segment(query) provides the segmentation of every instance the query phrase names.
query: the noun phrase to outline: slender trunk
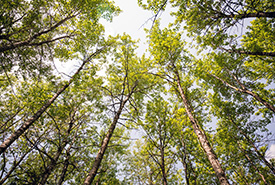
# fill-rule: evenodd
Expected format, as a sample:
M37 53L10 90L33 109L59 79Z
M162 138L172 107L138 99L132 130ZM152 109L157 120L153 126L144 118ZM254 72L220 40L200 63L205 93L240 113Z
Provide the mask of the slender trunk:
M233 124L240 132L246 139L249 143L254 149L257 154L260 158L271 171L275 174L275 169L266 159L264 155L262 155L262 154L257 148L246 133L241 129L240 129L234 121L230 118L230 120Z
M69 158L68 155L66 159L65 159L63 168L60 178L58 182L58 185L62 185L62 184L64 181L66 175L67 169L68 171L69 162Z
M65 91L73 81L74 79L80 72L83 68L86 63L90 61L93 57L100 53L105 47L103 47L92 54L86 59L72 77L63 87L58 90L56 94L43 105L34 115L30 118L17 130L8 138L0 145L0 154L1 154L15 141L32 125L35 121L37 121L46 110L57 98L57 97Z
M226 85L232 89L233 89L242 93L248 94L249 95L253 97L258 101L268 108L270 110L274 112L275 114L275 107L263 99L255 93L254 93L251 91L247 90L245 86L235 77L237 76L233 76L237 82L241 85L241 88L238 88L230 84L224 80L220 78L213 74L209 73L209 75L214 77L215 78L219 80Z
M189 182L188 171L187 160L186 162L187 158L186 149L185 144L182 138L180 138L181 143L184 151L183 152L183 156L181 155L183 167L184 167L185 176L186 184L188 185L190 184Z
M269 185L266 181L264 176L261 174L258 168L253 162L247 154L246 152L242 147L238 141L239 148L241 149L245 156L247 158L251 165L257 172L261 177L265 185Z
M165 147L161 146L161 169L162 173L163 185L167 185L167 175L165 169L165 165L164 152L164 148Z
M125 105L129 99L132 93L133 93L133 88L130 94L129 94L125 100L121 100L120 106L118 111L116 113L112 123L109 128L108 132L103 141L100 149L96 157L91 170L90 171L86 179L85 180L83 185L90 185L93 181L96 175L99 168L105 152L108 146L108 144L111 138L116 126L123 109ZM135 88L135 87L136 86L132 87Z
M175 68L174 74L175 72L177 83L178 89L180 93L185 108L188 116L192 124L194 131L198 138L200 143L208 158L208 159L212 166L215 172L217 177L222 185L229 185L229 183L225 174L225 173L220 164L217 157L208 140L205 133L204 132L200 127L198 123L198 121L193 114L193 109L186 96L181 85L180 81L180 77L178 72Z

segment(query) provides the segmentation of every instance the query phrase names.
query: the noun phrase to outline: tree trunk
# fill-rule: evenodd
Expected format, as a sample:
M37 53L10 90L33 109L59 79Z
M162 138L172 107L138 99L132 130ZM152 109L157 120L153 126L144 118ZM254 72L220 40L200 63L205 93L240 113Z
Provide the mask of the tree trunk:
M99 168L105 152L108 146L108 144L111 138L116 126L123 109L126 103L129 99L133 91L127 96L128 97L124 100L121 100L120 106L118 111L116 113L112 123L109 128L108 132L103 141L100 149L96 157L91 170L90 171L86 179L85 180L83 185L90 185L93 181L96 175Z
M183 154L184 155L180 154L182 156L180 156L182 159L182 163L184 168L185 176L185 180L187 185L191 184L189 182L188 167L187 163L186 159L187 161L187 156L185 144L183 140L183 138L180 138L181 143L184 151L183 150Z
M86 63L90 61L93 57L100 53L106 47L103 47L92 54L86 59L72 77L63 87L58 90L56 94L43 105L34 115L30 118L17 130L8 138L0 145L0 154L1 154L15 141L29 128L32 124L40 118L40 117L46 110L57 98L57 97L65 91L73 81L74 79L80 72L83 68Z
M161 151L161 169L162 173L163 185L167 185L167 175L165 170L165 166L164 151L164 147L162 146L160 146L161 148L160 147Z
M216 155L213 150L204 132L200 127L198 123L198 120L194 117L193 113L193 109L186 96L182 88L180 81L180 77L178 72L175 68L175 65L174 67L174 72L176 76L177 84L180 95L183 101L184 106L186 110L188 116L192 124L194 131L198 138L200 143L208 158L208 159L212 166L215 172L217 177L222 185L229 185L229 183L226 176L224 171L221 166L221 165L218 160Z

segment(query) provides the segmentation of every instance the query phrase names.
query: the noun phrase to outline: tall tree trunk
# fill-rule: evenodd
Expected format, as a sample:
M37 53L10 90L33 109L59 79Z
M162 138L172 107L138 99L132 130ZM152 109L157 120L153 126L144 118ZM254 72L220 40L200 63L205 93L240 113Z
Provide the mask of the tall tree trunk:
M104 139L103 140L101 147L97 155L93 164L92 168L89 173L85 180L83 185L90 185L93 181L96 175L99 168L105 152L108 146L108 144L111 138L116 126L121 114L124 107L127 102L131 96L136 85L134 85L131 91L127 97L123 100L121 100L119 109L118 110L116 113L112 123L110 126L108 131Z
M208 158L208 159L212 166L215 172L217 177L222 185L229 185L229 183L225 174L225 173L220 164L217 157L208 140L205 133L204 132L200 127L198 123L198 121L193 114L193 109L186 96L181 85L180 77L178 72L175 67L174 65L174 72L176 76L177 86L185 108L188 116L192 124L194 131L197 136L200 143Z
M180 155L184 169L185 175L185 180L187 185L191 184L189 182L188 168L187 161L187 156L185 144L182 137L180 139L184 152L183 150L183 156L181 153Z
M65 91L73 81L74 79L80 72L83 68L86 63L90 61L93 57L100 53L106 47L103 47L92 54L86 59L72 77L63 87L58 90L56 94L43 105L34 115L30 118L17 130L8 138L0 145L0 154L1 154L15 141L32 125L35 121L37 121L46 110L57 98L57 97Z
M165 157L164 153L164 149L163 145L159 146L162 148L160 148L161 152L161 169L162 173L163 185L167 185L167 175L165 169L165 158L163 157Z

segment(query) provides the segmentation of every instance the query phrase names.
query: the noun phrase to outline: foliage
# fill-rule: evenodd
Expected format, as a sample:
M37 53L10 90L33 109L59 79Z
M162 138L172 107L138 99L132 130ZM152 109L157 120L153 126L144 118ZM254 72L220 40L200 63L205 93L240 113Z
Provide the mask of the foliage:
M191 0L138 0L137 2L142 8L155 12L152 28L146 31L148 40L148 50L141 55L136 53L139 44L126 33L112 37L104 35L104 27L99 21L103 18L109 21L121 11L112 1L102 0L66 0L58 1L26 0L2 1L0 13L0 140L4 143L11 137L15 138L12 144L1 150L0 167L0 184L81 184L92 170L97 167L92 184L116 184L121 185L134 184L228 184L221 181L221 175L231 184L274 184L275 178L274 159L267 160L265 156L275 138L268 126L274 123L275 104L274 73L275 40L274 19L275 6L273 0L255 1L239 0L235 1ZM67 80L55 71L55 61L62 62L83 63L78 71ZM160 28L161 20L157 19L161 11L165 11L170 6L174 7L172 14L176 21L165 28ZM190 44L186 40L187 35L196 41L197 55L190 55ZM42 109L44 110L20 135L16 134Z

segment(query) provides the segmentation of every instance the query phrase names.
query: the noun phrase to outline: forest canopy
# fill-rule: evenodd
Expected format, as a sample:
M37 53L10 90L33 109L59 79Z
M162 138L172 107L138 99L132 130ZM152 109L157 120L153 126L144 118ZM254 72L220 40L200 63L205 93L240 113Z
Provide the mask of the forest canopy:
M184 184L189 185L220 184L224 185L235 184L275 184L275 158L267 157L267 150L275 143L274 130L269 129L275 122L275 4L273 0L239 0L233 1L195 0L136 0L137 4L146 11L152 12L153 16L148 18L150 26L144 30L147 36L146 40L138 41L134 39L127 33L112 36L107 34L101 20L112 21L116 16L120 16L121 10L114 1L104 0L11 0L1 0L0 21L0 169L0 184L12 185L37 184L129 185L153 185ZM61 73L55 63L67 64L72 63L77 67L68 74ZM168 26L162 26L162 14L168 10L173 19ZM146 51L138 53L140 42L147 42Z

